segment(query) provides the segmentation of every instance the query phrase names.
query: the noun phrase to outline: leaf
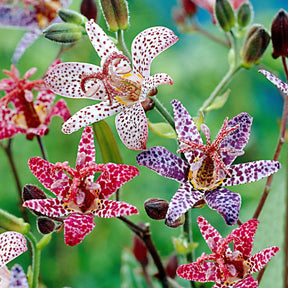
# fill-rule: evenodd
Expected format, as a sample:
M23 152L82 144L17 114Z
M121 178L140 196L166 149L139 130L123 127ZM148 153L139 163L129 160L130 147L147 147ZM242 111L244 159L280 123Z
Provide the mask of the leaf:
M118 164L123 164L119 149L113 134L109 126L105 120L101 120L93 124L93 128L101 153L103 162L106 163L110 162Z
M148 122L148 126L152 132L161 137L168 138L177 139L177 135L175 131L171 126L171 125L165 122L155 123L150 122L147 118Z
M204 122L204 115L202 111L199 111L199 116L197 117L193 117L193 119L196 125L198 131L202 130L201 129L201 124L205 123Z
M228 90L223 94L219 96L216 97L213 101L205 110L205 112L207 112L213 110L220 109L226 102L228 98L230 91L230 89L226 89Z
M173 236L173 241L175 249L179 254L187 254L192 252L198 247L199 243L194 242L192 243L188 243L187 238L182 236L181 236L177 238L174 238Z

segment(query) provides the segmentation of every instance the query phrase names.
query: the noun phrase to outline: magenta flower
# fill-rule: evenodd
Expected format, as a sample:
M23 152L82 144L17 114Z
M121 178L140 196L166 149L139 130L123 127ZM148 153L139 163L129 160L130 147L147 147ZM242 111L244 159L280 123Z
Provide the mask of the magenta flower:
M0 90L6 91L6 96L0 99L0 140L7 138L11 138L19 133L26 134L26 137L31 140L36 135L43 136L47 134L49 129L48 127L53 116L57 115L66 120L71 116L64 100L58 101L53 107L52 105L55 99L55 94L46 88L43 79L31 81L27 80L36 72L36 68L33 68L27 71L21 80L18 71L12 64L11 71L4 70L3 73L11 77L0 81ZM33 90L39 92L36 99L33 103ZM7 106L10 101L15 108L11 108Z
M124 144L129 148L135 150L142 150L146 149L146 145L148 133L147 121L144 110L141 104L146 99L148 94L153 92L158 85L165 84L173 85L173 81L166 73L160 73L150 76L150 66L153 59L159 54L178 40L177 36L170 30L164 27L153 27L146 30L137 35L132 44L132 60L133 71L130 65L130 60L118 50L112 41L94 21L90 20L86 25L86 30L91 42L101 59L101 67L85 63L71 62L60 64L49 71L45 78L46 85L53 91L62 96L73 98L91 98L102 102L82 109L64 123L62 131L68 134L88 125L120 112L116 117L116 127L119 135Z
M31 171L45 187L55 194L58 198L46 199L36 199L25 201L23 206L36 211L53 219L63 218L65 232L64 231L65 244L73 246L81 242L86 235L93 229L95 225L93 221L95 216L104 218L119 217L123 215L129 215L138 214L138 210L133 206L124 202L107 200L112 195L124 184L139 174L138 168L132 166L115 164L111 163L105 164L95 164L95 151L93 139L93 131L90 126L84 129L78 149L75 169L69 167L67 162L52 164L38 157L31 158L28 163ZM95 173L102 173L95 182L94 177Z
M166 224L172 223L189 209L205 203L212 209L217 210L224 218L227 225L233 225L237 222L239 211L241 204L241 198L239 194L234 193L223 187L243 184L259 180L272 174L279 170L281 166L279 162L270 160L264 160L241 164L231 165L235 158L244 153L243 149L247 144L250 134L250 127L252 123L252 117L245 113L240 114L230 120L226 118L222 127L213 143L211 143L210 134L210 130L206 125L202 124L200 129L206 138L206 145L204 145L193 119L178 100L173 100L172 104L174 111L175 127L180 145L180 149L176 152L183 153L187 161L178 157L163 147L154 147L137 155L137 163L153 170L164 177L174 179L182 184L171 200L169 206L166 217Z
M265 249L255 255L251 256L254 238L259 221L255 219L251 219L239 227L233 230L227 237L223 239L216 229L204 218L200 216L197 220L202 235L213 254L207 255L203 253L201 257L198 258L196 262L180 266L177 271L178 276L187 280L202 282L217 282L212 288L225 288L229 287L242 288L246 287L253 288L258 288L258 282L250 275L261 270L280 249L274 246ZM233 241L233 252L228 245Z

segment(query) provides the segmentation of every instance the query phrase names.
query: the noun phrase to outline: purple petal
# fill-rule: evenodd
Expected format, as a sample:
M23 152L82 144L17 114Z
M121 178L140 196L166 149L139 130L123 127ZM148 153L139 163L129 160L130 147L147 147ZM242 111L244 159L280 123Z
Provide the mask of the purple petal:
M285 94L288 94L288 85L282 81L274 75L269 72L265 70L259 70L258 72L262 73L267 79L271 82L279 89Z
M231 178L229 175L223 182L223 186L230 186L253 182L259 180L272 174L276 172L281 168L281 164L279 162L271 160L259 160L261 161L257 161L240 164L234 165L229 168L230 174L231 172Z
M133 70L139 72L142 76L147 77L150 75L150 66L153 59L163 51L172 45L177 42L178 38L174 33L174 32L169 29L165 27L153 27L145 30L136 36L132 43L131 52L133 60Z
M235 288L258 288L258 281L254 279L250 274L249 276L247 276L244 280L240 281L235 284Z
M250 131L252 123L253 118L248 114L246 113L241 113L236 116L228 121L227 128L228 129L236 126L237 125L241 126L239 128L233 131L228 135L225 138L221 143L219 147L220 149L222 148L234 150L242 150L246 145L249 139L250 135ZM222 152L224 153L221 153L222 161L223 161L225 165L230 165L234 160L237 156L233 155L228 155L230 154L226 152Z
M100 103L92 106L88 106L79 111L70 118L63 124L62 128L62 132L66 134L70 134L78 130L83 127L85 127L91 124L104 119L117 113L124 109L123 108L122 104L118 103L116 103L111 106L107 103L106 102L102 102Z
M12 268L10 272L10 277L9 286L8 288L29 288L27 278L21 266L17 264L15 264Z
M137 102L131 106L125 106L123 111L117 115L115 121L117 130L120 138L127 148L134 150L146 150L146 144L148 136L148 128L146 115L141 103Z
M220 214L222 215L227 225L233 225L237 222L240 208L241 204L241 198L239 194L237 193L232 192L227 189L223 187L221 187L211 191L209 191L205 193L205 200L207 204L211 209L215 210Z
M189 169L188 163L183 160L169 151L165 148L160 146L156 146L151 148L147 151L142 152L137 155L136 160L138 165L146 166L148 168L153 170L159 174L164 177L173 179L179 182L183 183L187 180Z
M169 204L169 206L166 217L166 222L171 223L172 223L183 214L195 205L198 201L204 197L204 193L197 190L194 190L192 186L189 182L185 182L187 183L182 184L178 190L174 195Z

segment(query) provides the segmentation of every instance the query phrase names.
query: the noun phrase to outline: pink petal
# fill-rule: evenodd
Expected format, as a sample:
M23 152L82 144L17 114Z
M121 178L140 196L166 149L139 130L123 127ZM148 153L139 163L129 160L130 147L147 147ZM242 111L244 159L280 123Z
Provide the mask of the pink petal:
M61 99L57 102L53 106L48 112L45 119L44 124L48 126L50 124L51 120L52 117L57 116L61 117L65 121L67 121L71 116L65 101Z
M70 246L74 246L82 242L82 241L86 235L92 231L95 226L94 220L94 216L90 214L82 214L74 213L67 217L64 221L64 227L65 231L64 234L65 244Z
M204 217L200 216L197 218L197 222L202 235L210 249L214 253L216 252L218 247L221 243L223 239L219 233Z
M231 177L229 176L223 181L223 185L226 186L238 185L252 182L257 181L272 174L276 172L281 168L281 164L277 161L269 160L262 160L260 161L256 161L230 166L229 171L231 173Z
M100 27L100 26L95 23L93 19L92 19L86 23L86 30L91 42L97 53L101 59L114 52L118 52L119 54L119 51L111 40Z
M248 0L230 0L230 2L232 6L233 10L235 10L239 8L241 4L247 1Z
M142 75L142 76L147 77L150 75L150 66L153 59L163 51L178 41L178 37L174 33L174 32L169 29L165 27L153 27L145 30L138 34L133 41L131 49L132 56L133 62L133 69Z
M273 246L265 249L258 253L248 259L248 262L252 264L252 267L250 271L251 274L260 271L271 259L280 249L277 247Z
M42 137L48 133L49 129L46 125L42 124L37 127L35 128L28 128L26 132L26 134L28 139L33 139L34 135L38 135Z
M36 199L25 201L23 204L23 206L35 211L40 212L40 213L49 217L59 217L66 216L72 213L71 212L71 211L64 209L63 204L58 198L52 198L50 199Z
M4 266L5 265L12 260L27 250L27 245L25 237L21 234L16 232L5 232L0 235L0 267Z
M93 211L93 215L103 218L108 218L133 215L139 214L137 208L127 203L118 201L106 200L100 200L100 204L101 208L98 210Z
M38 94L36 100L34 102L34 107L43 107L47 109L50 108L55 99L56 96L52 91L48 90L40 90Z
M206 10L211 14L213 14L215 2L215 0L193 0L192 3L193 1L196 5L201 7Z
M24 74L23 80L24 79L26 80L33 76L36 72L37 70L38 69L34 67L30 69Z
M264 74L264 76L286 95L288 94L288 84L285 83L278 78L276 76L265 70L259 70L260 73Z
M228 288L226 287L230 288L229 287L233 287L234 283L232 286L229 285L229 286L219 283L216 283L216 284L211 287L214 288Z
M244 259L248 259L251 255L252 250L253 246L254 236L256 232L259 221L255 219L251 219L239 227L234 230L230 233L238 238L233 240L233 247L234 251L240 251L242 254Z
M99 67L91 64L74 62L68 62L59 64L49 70L44 79L46 86L55 93L65 97L72 98L88 98L99 100L104 100L104 96L106 95L106 91L103 83L99 80L97 80L90 78L98 73L101 73L102 69ZM95 90L95 94L88 96L85 93L95 85L98 87ZM87 80L83 82L86 76ZM83 86L85 88L83 91Z
M240 281L235 284L235 288L257 288L258 286L258 281L254 279L250 274L249 276L247 276L244 280Z
M141 103L137 102L131 106L125 106L123 111L117 115L115 121L117 130L120 138L125 146L132 150L146 150L146 144L148 136L148 128L146 115Z
M106 171L101 174L96 181L96 183L100 185L100 198L102 199L106 199L108 198L114 193L123 185L127 182L134 178L135 176L139 175L139 171L137 167L126 165L125 165L109 163L105 165L106 167Z
M116 103L111 106L106 102L101 102L101 103L91 106L86 107L79 111L70 118L63 124L62 128L62 132L66 134L70 134L78 130L83 127L85 127L91 124L104 119L117 113L121 111L123 108L122 104L118 103Z

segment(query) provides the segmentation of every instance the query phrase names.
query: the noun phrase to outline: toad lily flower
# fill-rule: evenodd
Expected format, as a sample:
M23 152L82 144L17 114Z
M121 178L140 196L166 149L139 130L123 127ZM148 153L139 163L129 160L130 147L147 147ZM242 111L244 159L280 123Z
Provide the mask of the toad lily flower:
M69 120L64 123L62 131L68 134L88 125L120 112L116 117L116 127L119 135L122 141L129 149L138 150L142 150L146 149L146 145L148 133L147 121L144 110L141 104L155 89L158 85L165 84L173 85L173 81L166 73L160 73L150 76L150 66L153 59L160 53L173 44L178 40L177 36L170 30L164 27L153 27L146 30L137 35L132 44L132 60L133 71L130 65L130 60L118 50L112 41L94 21L90 20L86 25L86 30L91 42L101 59L101 67L90 64L73 62L60 64L51 69L45 78L45 82L50 89L59 95L72 98L88 98L103 101L95 105L86 107L75 114Z
M213 254L209 255L204 254L196 260L197 262L180 266L177 271L178 276L187 280L202 282L217 282L212 288L225 288L229 287L242 288L246 287L253 288L258 288L258 282L250 275L261 270L279 250L279 248L274 246L265 249L255 255L251 256L253 246L254 236L256 232L259 221L255 219L251 219L239 227L233 230L230 235L223 239L216 229L204 218L200 216L197 220L202 235ZM228 244L233 242L233 251L229 248Z
M154 147L137 155L137 163L153 170L164 177L174 179L182 184L170 202L166 217L166 224L172 223L189 209L205 203L211 208L222 214L227 225L233 225L237 222L239 211L241 204L241 198L239 194L234 193L223 187L247 183L255 181L274 173L280 169L280 163L276 161L265 160L235 165L230 165L236 157L243 154L243 149L247 143L250 135L250 127L252 123L252 117L245 113L240 114L230 120L226 118L222 127L213 143L211 143L209 128L203 124L201 126L202 133L206 136L206 145L204 145L193 119L178 100L173 100L172 105L174 110L175 126L181 148L177 151L183 153L187 161L183 160L170 152L163 147Z
M138 210L133 206L124 202L107 200L112 195L124 184L139 174L138 168L132 166L115 164L111 163L105 164L95 164L95 151L93 139L93 132L91 127L86 127L83 132L79 146L75 169L71 168L66 162L53 164L46 161L38 157L29 159L29 167L32 172L44 186L55 194L58 198L46 199L38 199L28 200L24 202L23 206L47 216L53 219L57 219L64 222L64 233L65 243L71 247L81 242L86 235L93 229L95 225L93 221L95 216L104 218L119 217L123 215L129 215L138 214ZM102 173L94 183L94 173Z
M33 68L27 71L21 80L18 71L12 64L11 71L4 70L3 73L11 77L0 81L0 90L6 91L6 96L0 99L0 140L12 137L19 133L26 134L27 139L32 139L36 135L43 136L48 133L48 127L53 116L57 115L66 120L71 116L64 100L58 101L53 107L52 105L55 98L55 94L46 88L43 79L31 81L27 80L36 72L36 68ZM36 99L33 103L33 90L39 91ZM11 108L7 106L10 101L14 108Z

